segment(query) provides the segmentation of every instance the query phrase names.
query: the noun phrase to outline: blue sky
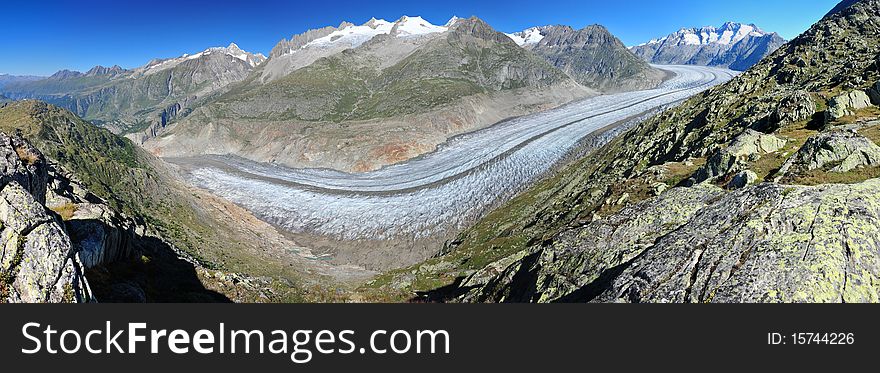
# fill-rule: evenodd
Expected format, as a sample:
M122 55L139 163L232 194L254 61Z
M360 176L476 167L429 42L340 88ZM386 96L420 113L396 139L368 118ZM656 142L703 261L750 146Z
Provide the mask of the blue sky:
M312 28L338 24L343 20L361 24L374 16L392 21L403 15L419 15L436 24L443 24L453 15L464 17L476 15L500 31L511 32L537 25L567 24L578 28L596 23L604 25L627 45L634 45L675 31L680 28L722 24L726 20L756 24L768 31L774 31L789 39L802 32L834 6L839 0L747 0L725 1L688 0L672 1L618 0L527 0L485 1L463 0L352 1L342 0L306 1L250 0L246 1L164 0L141 1L105 0L60 1L48 0L4 0L0 13L0 54L0 73L49 75L60 69L86 70L95 65L118 65L128 68L143 65L151 59L173 57L235 42L243 49L267 54L279 40Z

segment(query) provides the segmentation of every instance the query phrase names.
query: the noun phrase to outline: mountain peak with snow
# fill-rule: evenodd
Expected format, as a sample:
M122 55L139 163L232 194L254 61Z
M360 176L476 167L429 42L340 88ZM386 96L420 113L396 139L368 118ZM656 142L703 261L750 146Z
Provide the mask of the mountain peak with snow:
M521 46L528 46L533 45L539 43L545 37L544 30L552 26L537 26L539 27L534 27L515 33L505 34L509 37L517 44Z
M385 34L397 37L416 37L425 35L445 32L449 30L449 25L457 21L457 16L444 26L437 26L419 16L403 16L393 22L382 19L373 18L361 25L345 22L335 29L331 28L325 33L287 50L283 54L295 53L299 50L310 48L331 49L340 47L349 48L356 48L376 36Z
M444 26L444 27L449 28L455 25L461 18L457 16L453 16Z
M635 54L650 62L658 64L688 64L727 67L737 70L746 70L765 56L783 45L786 41L777 34L766 32L754 24L731 22L725 22L720 27L708 26L693 28L683 28L667 36L630 48Z
M718 27L712 26L707 26L696 28L682 28L678 31L663 38L655 39L639 46L648 45L663 44L680 46L687 45L707 45L711 44L732 45L748 37L761 37L768 34L754 24L748 24L732 22L725 22L722 26Z
M151 61L146 65L140 69L145 73L149 74L175 67L184 62L201 58L217 54L226 55L242 61L247 64L252 68L260 64L266 60L266 57L260 53L253 54L243 50L233 42L226 47L212 47L194 54L184 54L180 57L167 59L156 59Z

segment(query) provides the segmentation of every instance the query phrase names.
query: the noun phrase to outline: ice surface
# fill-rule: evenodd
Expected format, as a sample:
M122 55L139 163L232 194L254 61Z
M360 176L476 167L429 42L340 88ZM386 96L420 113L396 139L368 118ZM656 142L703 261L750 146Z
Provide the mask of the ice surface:
M224 156L209 156L188 160L190 181L254 212L258 217L292 232L326 235L341 239L380 238L420 238L445 231L459 229L485 214L492 206L509 199L535 182L571 151L587 135L606 126L679 101L732 78L736 73L730 70L698 66L657 66L677 74L657 89L594 97L552 110L503 122L483 130L453 138L430 154L368 173L348 173L331 170L294 169Z

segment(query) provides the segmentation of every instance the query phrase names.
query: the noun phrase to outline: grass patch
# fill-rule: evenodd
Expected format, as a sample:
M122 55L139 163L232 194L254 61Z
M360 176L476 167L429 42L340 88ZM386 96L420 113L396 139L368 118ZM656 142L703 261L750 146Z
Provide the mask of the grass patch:
M69 202L68 202L58 206L48 207L53 211L59 215L63 219L61 220L67 221L71 220L74 216L78 208L77 205Z
M793 179L791 183L795 184L811 186L827 184L853 184L860 183L869 179L880 178L880 167L862 167L844 173L830 172L819 169L810 171Z
M672 187L679 185L683 181L687 179L700 168L706 164L707 160L706 158L695 158L687 162L675 162L664 164L668 171L663 182Z
M862 135L874 142L875 144L880 145L880 124L879 124L864 128L857 132Z

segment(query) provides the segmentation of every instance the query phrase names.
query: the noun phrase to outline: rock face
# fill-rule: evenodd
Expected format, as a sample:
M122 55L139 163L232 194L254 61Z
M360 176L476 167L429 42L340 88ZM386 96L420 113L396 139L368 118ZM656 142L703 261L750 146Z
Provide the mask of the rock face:
M65 215L62 217L73 244L78 252L80 260L86 269L121 262L134 256L137 251L134 242L142 238L147 230L144 224L115 211L102 199L89 192L73 174L61 170L59 165L54 164L49 167L48 187L46 206Z
M0 301L33 303L46 302L85 302L91 300L90 290L83 274L83 267L62 225L48 213L43 205L46 195L47 165L41 154L22 140L0 133L0 157L3 161L0 177L0 234L2 238L0 257Z
M835 97L830 100L828 104L828 109L826 112L826 121L830 121L837 120L843 117L855 115L855 110L863 109L872 106L872 102L870 97L865 91L859 90L854 90Z
M870 140L859 134L850 131L834 130L811 137L794 156L788 159L779 170L777 178L781 178L789 174L798 174L813 170L822 170L841 173L851 171L860 167L880 166L880 148Z
M811 119L816 112L816 105L814 101L807 92L801 90L797 90L784 98L780 101L773 114L771 120L779 127Z
M730 145L712 155L707 162L707 164L695 173L694 178L696 182L702 182L717 177L727 175L731 173L743 171L742 168L758 159L765 154L774 152L785 146L786 141L776 136L765 134L749 129L734 139Z
M592 25L580 30L575 30L567 26L550 26L537 29L543 37L538 43L524 45L583 85L604 91L621 91L652 88L658 85L664 77L663 73L651 67L628 50L623 43L602 26Z
M744 71L754 65L764 57L787 42L775 33L767 33L754 25L729 22L719 27L707 27L688 29L684 29L660 39L656 39L644 44L631 48L634 53L650 62L660 64L687 64L726 67L736 70Z
M661 196L626 209L615 216L563 234L547 246L534 249L493 275L478 272L463 284L474 288L461 297L461 301L600 302L880 302L880 267L877 263L880 256L880 181L873 180L859 185L839 185L820 187L792 187L764 184L725 195L719 199L720 191L711 187L673 189Z

